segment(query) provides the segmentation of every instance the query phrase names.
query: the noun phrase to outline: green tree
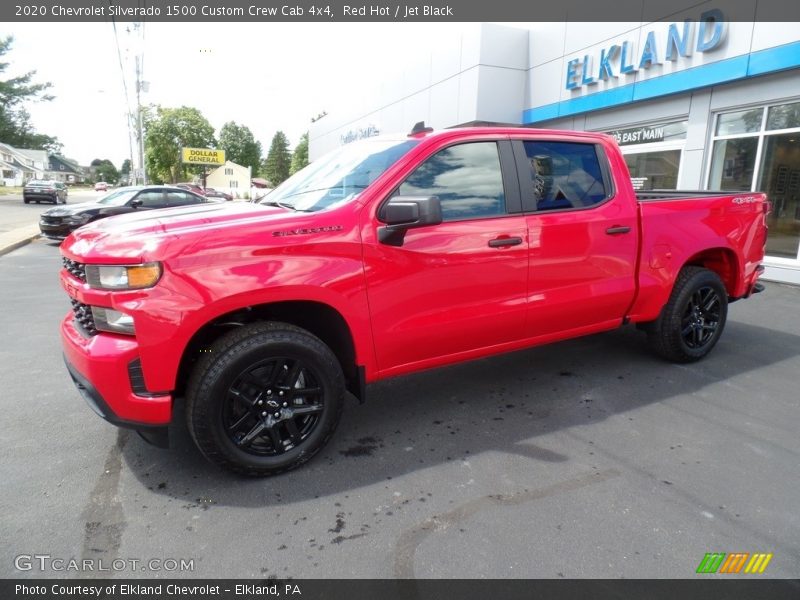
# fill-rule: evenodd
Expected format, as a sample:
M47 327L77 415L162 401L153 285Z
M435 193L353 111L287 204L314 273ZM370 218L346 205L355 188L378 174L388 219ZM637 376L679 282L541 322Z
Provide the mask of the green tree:
M201 173L204 167L186 165L182 163L181 151L182 147L196 147L200 148L215 147L214 129L198 109L184 106L179 108L165 108L157 106L146 109L143 118L145 129L146 166L149 178L154 181L175 183L182 179L186 179L189 173Z
M237 125L233 120L224 124L220 130L219 141L219 147L225 151L226 155L226 159L243 166L250 166L254 175L258 171L261 161L262 148L260 142L256 141L251 130L247 127L243 125Z
M31 83L36 71L31 71L22 75L7 79L0 78L0 141L22 148L46 150L55 153L60 153L62 146L55 137L36 133L30 121L30 116L23 104L32 101L48 101L54 98L45 92L51 87L51 83ZM13 43L13 36L8 36L0 40L0 77L5 72L10 63L1 60L10 50Z
M296 147L292 156L290 174L293 174L308 165L308 148L309 142L308 131L301 136L300 141Z
M278 131L273 137L267 157L265 161L262 173L272 186L277 186L289 177L291 165L291 155L289 151L289 144L285 135L282 131Z
M120 178L120 182L126 184L130 183L131 163L131 159L125 159L122 164L119 171Z
M95 172L94 181L104 181L108 183L115 184L118 182L120 173L109 159L96 159L91 162L91 166L95 168Z

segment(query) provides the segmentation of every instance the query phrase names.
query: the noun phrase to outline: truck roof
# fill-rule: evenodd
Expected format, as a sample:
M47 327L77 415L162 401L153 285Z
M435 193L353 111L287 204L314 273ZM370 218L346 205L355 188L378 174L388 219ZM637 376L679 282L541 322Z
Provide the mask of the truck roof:
M469 126L435 130L430 127L416 132L408 133L408 138L423 139L441 137L452 137L486 135L507 135L513 137L520 137L528 135L558 137L583 138L613 140L611 136L600 132L580 131L553 129L543 129L520 126ZM383 139L400 139L396 134L387 136Z

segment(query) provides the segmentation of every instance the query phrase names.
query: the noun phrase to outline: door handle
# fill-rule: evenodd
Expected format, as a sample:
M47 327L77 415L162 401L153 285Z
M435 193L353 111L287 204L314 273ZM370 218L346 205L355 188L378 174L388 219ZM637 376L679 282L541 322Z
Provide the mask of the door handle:
M518 245L522 243L522 237L502 237L500 238L493 239L488 242L489 247L495 248L498 247L513 246Z
M614 226L607 229L606 232L609 235L614 235L625 234L630 232L631 228L627 226Z

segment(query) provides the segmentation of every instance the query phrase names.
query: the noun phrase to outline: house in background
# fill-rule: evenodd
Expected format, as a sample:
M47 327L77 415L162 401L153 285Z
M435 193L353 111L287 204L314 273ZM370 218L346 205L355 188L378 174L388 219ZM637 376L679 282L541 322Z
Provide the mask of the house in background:
M49 154L48 178L67 183L83 183L85 179L83 169L73 160L54 154Z
M231 194L235 199L249 199L251 192L250 188L252 171L251 167L245 167L237 164L231 161L226 161L226 163L215 169L208 174L206 180L206 187L208 187Z
M76 161L57 154L50 153L45 150L19 149L5 143L0 142L0 185L11 186L21 186L33 179L45 179L58 181L70 184L86 182L86 168L80 166Z
M261 199L273 190L274 186L267 180L263 178L253 178L251 181L251 198L254 202Z
M21 186L31 179L44 179L48 164L46 151L32 150L20 150L8 144L0 142L0 170L2 170L2 184L8 186Z

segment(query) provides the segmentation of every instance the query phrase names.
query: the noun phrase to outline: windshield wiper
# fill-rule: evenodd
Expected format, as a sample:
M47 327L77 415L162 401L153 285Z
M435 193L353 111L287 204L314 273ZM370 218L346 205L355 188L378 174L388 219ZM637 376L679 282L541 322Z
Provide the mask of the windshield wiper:
M285 209L296 210L293 206L285 204L275 201L258 201L258 204L266 206L271 206L283 208Z
M361 189L365 189L369 186L367 185L351 184L353 185L335 186L306 190L299 191L294 193L285 195L286 198L304 194L323 191L337 189L341 188L343 189L350 188Z

